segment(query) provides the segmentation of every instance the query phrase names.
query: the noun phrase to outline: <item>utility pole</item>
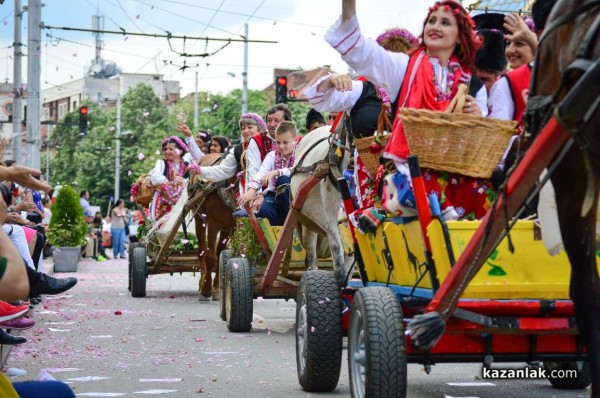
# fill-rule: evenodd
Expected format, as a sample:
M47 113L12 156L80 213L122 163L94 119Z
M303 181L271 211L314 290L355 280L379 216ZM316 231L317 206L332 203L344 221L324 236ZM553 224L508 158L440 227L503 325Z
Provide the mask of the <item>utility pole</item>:
M242 95L242 114L246 114L248 111L248 45L249 47L248 41L248 37L249 31L247 22L244 26L244 54L243 67L242 78L243 82Z
M117 99L117 112L116 129L115 162L115 175L114 198L115 203L120 197L120 167L121 169L120 160L121 138L121 100L120 95Z
M48 182L50 181L50 145L51 141L50 140L52 131L54 126L52 124L48 124L48 131L46 139L46 174L45 181Z
M27 165L38 170L40 167L40 104L41 46L41 0L29 0L28 7L28 71L27 76L28 90L28 109L26 122L27 126Z
M198 85L198 71L196 71L195 74L195 87L194 108L194 121L193 127L194 125L194 132L197 132L199 124L198 119L199 112Z
M13 95L12 124L13 130L11 146L13 159L17 164L22 164L21 148L22 134L22 119L21 115L22 105L21 97L23 92L22 87L22 81L21 60L22 54L21 45L21 28L22 12L20 0L14 0L14 40L13 44L14 52L13 81Z

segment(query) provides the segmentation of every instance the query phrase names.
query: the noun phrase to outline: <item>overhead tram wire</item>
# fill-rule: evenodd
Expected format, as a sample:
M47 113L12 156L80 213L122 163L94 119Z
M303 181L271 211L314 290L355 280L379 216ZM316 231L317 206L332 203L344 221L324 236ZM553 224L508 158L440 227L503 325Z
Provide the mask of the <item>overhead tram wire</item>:
M144 33L142 29L138 26L136 22L130 17L128 13L123 7L120 0L117 0L118 5L125 15L129 20L140 32Z
M135 1L142 4L149 6L152 6L157 10L185 19L201 25L207 25L200 22L196 19L190 17L186 15L179 14L167 9L162 8L140 0L133 0ZM209 26L209 27L218 31L220 31L232 36L236 36L237 35L233 33L223 29L213 26ZM214 11L214 8L209 10Z
M75 41L67 39L63 37L55 36L50 33L47 33L46 36L53 39L58 39L58 40L82 46L87 47L95 48L95 45ZM126 55L131 57L135 57L142 58L147 60L151 60L155 58L155 57L148 58L147 56L123 52L123 51L114 50L107 48L103 48L102 51L110 52L118 54Z
M267 21L278 22L294 25L309 27L313 28L328 29L330 26L323 26L304 23L292 21L288 21L281 19L276 20L269 17L253 16L254 19L259 19ZM162 0L165 2L177 4L211 11L216 10L213 8L207 7L175 0ZM235 15L240 16L247 17L250 15L246 14L232 11L221 11L221 13ZM141 0L133 0L143 4L150 5Z
M226 38L219 38L199 37L183 35L163 34L141 33L137 32L119 31L105 30L91 29L68 27L63 27L46 25L42 22L40 27L43 29L51 29L73 31L97 33L110 34L148 37L193 40L203 40L229 42L245 42L269 44L277 44L277 41L267 40L250 40Z

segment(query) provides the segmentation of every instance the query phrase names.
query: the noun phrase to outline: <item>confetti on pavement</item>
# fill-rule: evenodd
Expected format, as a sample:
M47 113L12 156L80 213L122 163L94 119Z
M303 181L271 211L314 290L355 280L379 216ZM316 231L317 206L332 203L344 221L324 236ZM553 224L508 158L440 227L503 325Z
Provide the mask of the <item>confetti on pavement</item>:
M179 390L166 390L154 389L152 390L138 391L134 392L134 394L138 394L155 395L169 394L170 393L176 392Z

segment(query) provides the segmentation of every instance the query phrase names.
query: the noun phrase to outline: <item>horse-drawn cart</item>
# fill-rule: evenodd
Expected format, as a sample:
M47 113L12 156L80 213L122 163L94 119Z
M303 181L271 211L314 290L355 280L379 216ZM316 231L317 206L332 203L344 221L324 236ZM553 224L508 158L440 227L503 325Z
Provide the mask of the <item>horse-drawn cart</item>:
M464 257L472 254L470 241L485 243L489 235L477 235L486 228L487 217L482 221L445 221L439 216L431 215L425 224L422 219L406 220L386 218L373 235L364 235L353 230L361 279L353 280L337 294L328 291L329 282L320 271L308 271L301 281L297 301L296 321L297 365L300 384L306 391L331 391L337 386L339 369L326 369L327 364L341 364L342 332L336 334L330 329L347 325L349 377L352 396L405 397L407 386L407 363L420 363L428 373L432 364L446 362L482 362L487 369L498 362L524 362L535 368L540 365L553 386L560 388L586 388L591 381L586 354L574 320L574 308L569 296L570 265L565 252L553 257L547 253L542 241L540 228L531 220L505 219L503 223L513 223L510 236L497 241L490 255L480 249L475 252L475 260L485 264L472 278L456 279L455 273ZM422 315L444 300L459 299L445 325ZM422 333L407 333L414 321L429 323ZM338 349L323 352L322 340ZM420 347L415 343L435 339L429 347ZM416 197L418 206L430 208ZM344 200L347 212L352 211L348 201ZM469 283L463 293L461 289L463 283ZM347 314L340 310L350 308Z
M245 332L250 331L253 313L253 299L260 297L264 299L273 298L288 299L296 297L300 280L306 269L306 254L300 242L297 226L298 221L305 223L311 222L302 218L300 213L308 192L327 175L327 171L322 169L320 177L318 172L304 183L292 204L289 213L283 226L271 226L267 218L257 219L247 206L246 211L250 215L247 219L251 226L251 234L256 237L256 243L260 248L260 255L255 258L249 258L240 249L236 249L236 234L243 234L248 231L235 230L232 250L225 250L221 252L219 260L219 273L221 280L220 313L221 319L226 320L228 329L233 332ZM353 250L346 219L341 219L337 225L341 236L345 253L350 254ZM332 264L329 255L319 258L319 269L332 270Z
M198 210L204 199L214 191L214 185L204 185L198 184L191 186L189 191L186 184L179 199L165 220L161 220L158 224L145 218L145 226L146 232L141 241L129 244L129 289L133 297L146 297L146 282L149 275L169 273L200 272L200 265L197 248L193 248L188 238L193 229L191 225ZM178 245L173 245L179 235L183 236Z

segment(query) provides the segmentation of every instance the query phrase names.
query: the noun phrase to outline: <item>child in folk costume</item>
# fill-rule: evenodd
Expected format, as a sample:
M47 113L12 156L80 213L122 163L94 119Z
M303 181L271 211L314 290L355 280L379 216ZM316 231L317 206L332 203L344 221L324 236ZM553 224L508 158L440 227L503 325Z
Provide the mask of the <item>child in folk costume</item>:
M159 220L170 211L180 197L185 184L185 179L189 178L188 169L188 162L183 161L183 156L189 151L188 146L184 143L182 139L176 136L171 136L162 141L162 147L164 159L158 160L154 168L150 173L150 178L155 190L150 209L151 218L155 221Z
M398 107L404 107L444 111L457 93L459 84L468 84L471 79L471 69L479 42L475 40L472 19L458 2L450 0L436 2L430 9L424 22L420 45L411 55L387 52L373 41L367 40L362 36L356 15L355 1L349 0L343 2L341 19L327 32L326 39L341 55L348 64L375 84L386 86L391 102L398 101ZM465 218L470 219L483 217L495 197L495 193L488 181L451 173L422 169L427 193L436 193L445 216L450 219ZM402 122L395 118L392 135L385 149L385 157L393 160L400 171L408 174L408 168L405 163L410 151ZM467 95L462 113L481 116L487 115L487 94L484 86L473 95Z
M290 202L289 186L282 192L276 192L285 184L289 184L291 171L295 161L294 153L297 142L297 129L294 123L289 121L282 121L278 126L275 132L275 137L277 149L268 153L265 158L259 170L251 181L248 182L247 189L244 195L239 198L238 203L241 207L247 202L253 200L264 184L268 187L262 191L264 199L256 215L258 217L266 217L273 226L278 226L283 225L288 213Z

